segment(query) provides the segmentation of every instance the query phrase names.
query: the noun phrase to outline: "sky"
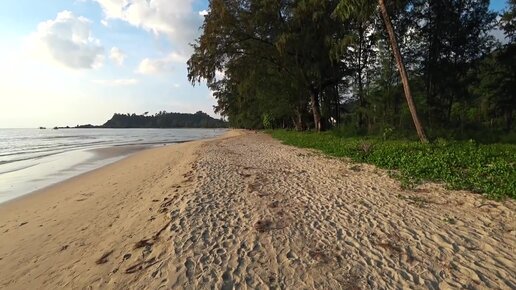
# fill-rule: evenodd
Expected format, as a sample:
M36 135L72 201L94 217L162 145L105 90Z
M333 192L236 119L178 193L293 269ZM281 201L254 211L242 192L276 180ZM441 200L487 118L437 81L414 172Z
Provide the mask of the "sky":
M194 87L188 82L186 61L192 52L190 45L201 33L200 28L209 0L4 0L0 14L0 115L0 128L25 128L62 126L84 124L103 124L115 113L155 113L159 111L193 113L200 110L217 117L212 110L216 102L205 83ZM505 5L505 0L490 1L492 9L501 10Z
M214 99L205 84L193 86L188 82L186 62L192 51L190 45L199 35L204 13L208 5L207 0L50 0L43 1L25 0L5 0L0 11L0 112L0 127L5 128L72 126L79 124L103 124L115 113L154 113L164 110L168 112L195 112L201 110L215 116L213 112Z

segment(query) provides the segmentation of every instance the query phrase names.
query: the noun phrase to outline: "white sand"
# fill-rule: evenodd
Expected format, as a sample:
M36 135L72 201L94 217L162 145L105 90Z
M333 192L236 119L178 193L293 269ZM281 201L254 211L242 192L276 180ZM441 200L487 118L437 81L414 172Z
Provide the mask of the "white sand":
M516 289L516 226L514 201L494 202L468 192L448 191L437 185L425 185L414 191L405 191L382 170L366 165L355 165L346 161L323 157L311 151L285 146L265 135L232 131L232 135L210 141L200 141L144 151L111 165L73 179L28 197L0 206L0 288L11 289L177 289L266 289L270 288L289 289L452 289L465 287L473 289Z

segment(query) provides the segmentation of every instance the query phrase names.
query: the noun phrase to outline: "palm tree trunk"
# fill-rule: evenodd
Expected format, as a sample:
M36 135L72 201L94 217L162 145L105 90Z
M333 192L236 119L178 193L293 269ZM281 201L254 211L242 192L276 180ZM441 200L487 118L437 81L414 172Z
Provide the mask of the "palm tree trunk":
M408 76L404 65L403 60L398 47L394 31L384 0L379 0L380 11L386 27L389 37L390 44L395 58L402 82L407 103L419 138L422 143L429 143L419 119L414 101L413 100L408 80Z

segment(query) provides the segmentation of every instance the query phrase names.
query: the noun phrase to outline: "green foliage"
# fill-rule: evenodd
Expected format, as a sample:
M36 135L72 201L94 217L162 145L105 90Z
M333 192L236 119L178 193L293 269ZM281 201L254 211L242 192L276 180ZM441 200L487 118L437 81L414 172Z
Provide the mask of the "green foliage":
M276 125L288 123L292 126L305 127L303 117L308 110L308 103L314 100L313 104L320 103L338 105L340 97L336 88L346 72L345 64L330 58L330 54L346 34L348 27L341 25L340 21L330 16L340 0L295 1L247 0L224 1L220 0L211 0L203 26L203 33L194 45L194 52L188 62L188 78L194 84L206 80L218 103L216 108L217 112L227 117L232 125L247 128L262 127L262 114L269 112ZM223 79L217 79L217 71L224 71ZM336 116L335 110L329 111L326 117ZM320 111L319 106L314 105L313 115Z
M472 141L459 142L440 139L430 145L412 141L392 140L385 141L377 138L342 138L330 132L321 133L299 132L277 130L271 131L271 135L287 144L305 148L316 148L326 154L339 157L348 157L357 162L364 162L376 165L378 167L396 171L403 187L410 188L423 181L444 182L450 189L463 189L484 194L491 198L498 199L507 197L516 198L516 145L500 144L482 145Z
M394 130L395 129L389 126L388 126L383 129L383 133L382 136L384 141L389 139L393 136Z
M371 16L375 11L378 5L378 1L372 0L341 0L334 12L333 16L337 16L345 20L352 18L355 18L361 20L366 20L371 18Z
M245 128L264 128L264 113L270 118L267 127L306 129L315 127L315 123L346 128L334 134L349 136L375 135L384 140L413 137L415 131L383 22L378 12L379 1L373 0L311 0L289 1L263 0L210 0L208 12L204 19L201 35L193 45L193 53L188 61L188 77L193 85L205 81L217 100L216 112L226 117L231 126ZM514 43L514 0L509 1L507 8L499 15L489 9L489 0L385 0L405 64L414 101L423 126L430 139L441 137L456 140L474 139L486 143L515 140L514 112L516 108L516 47ZM493 29L503 30L509 43L498 43L492 35Z
M268 113L264 113L262 116L262 120L264 129L273 129L273 124L272 126L273 120L270 114Z
M508 0L508 6L506 10L501 14L500 25L506 37L509 41L514 43L516 39L516 0Z
M153 115L148 115L148 111L142 115L132 114L121 114L115 113L112 118L105 123L102 127L109 128L223 128L227 127L227 123L221 120L215 119L200 110L194 114L182 113L168 113L163 111Z

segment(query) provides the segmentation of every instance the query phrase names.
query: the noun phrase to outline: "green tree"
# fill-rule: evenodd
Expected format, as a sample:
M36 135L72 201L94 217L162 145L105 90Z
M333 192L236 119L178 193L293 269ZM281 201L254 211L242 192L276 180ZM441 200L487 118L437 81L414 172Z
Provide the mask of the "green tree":
M321 113L321 97L341 82L345 69L343 63L331 60L330 55L344 31L330 15L339 1L313 1L309 0L297 1L283 1L261 0L248 1L238 0L229 1L213 0L210 4L209 14L204 18L203 33L194 46L194 52L188 62L189 78L194 84L205 79L210 87L217 89L215 77L216 70L233 70L239 66L240 74L227 74L225 78L232 77L239 78L238 84L246 78L255 78L258 73L262 78L270 80L272 76L280 76L283 86L289 87L289 83L297 86L296 90L305 90L298 95L308 97L313 117L314 128L319 131L324 130L324 117ZM239 85L231 79L235 86L224 88L225 93L236 95L244 93L235 91ZM255 94L245 98L254 98L264 92L259 88L254 88ZM299 110L304 102L297 102L296 109L291 111ZM264 69L252 65L255 60L260 62L258 66L267 68ZM241 73L245 70L253 70L257 73ZM275 97L282 98L286 96L280 93ZM221 97L220 93L214 96Z
M507 40L511 43L515 42L516 38L516 0L508 0L507 2L507 6L508 6L502 14L501 13L500 25L504 32Z
M408 76L402 56L399 50L398 43L387 8L384 0L378 0L378 2L363 0L342 0L336 12L344 19L349 19L355 15L359 15L362 17L367 17L367 14L371 14L378 6L389 38L389 42L393 53L403 86L406 99L412 118L415 127L418 135L421 142L426 143L428 141L420 121L410 88Z

